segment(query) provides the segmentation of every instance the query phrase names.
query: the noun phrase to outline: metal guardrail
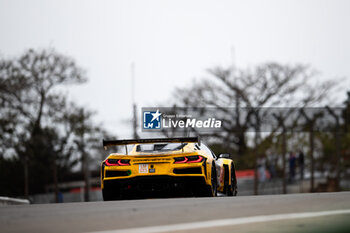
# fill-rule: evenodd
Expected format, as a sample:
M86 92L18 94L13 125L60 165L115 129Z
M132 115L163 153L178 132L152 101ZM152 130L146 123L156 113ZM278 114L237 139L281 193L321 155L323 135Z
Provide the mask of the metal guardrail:
M24 199L12 198L8 197L4 197L0 196L0 206L9 205L13 205L26 204L30 204L29 200Z

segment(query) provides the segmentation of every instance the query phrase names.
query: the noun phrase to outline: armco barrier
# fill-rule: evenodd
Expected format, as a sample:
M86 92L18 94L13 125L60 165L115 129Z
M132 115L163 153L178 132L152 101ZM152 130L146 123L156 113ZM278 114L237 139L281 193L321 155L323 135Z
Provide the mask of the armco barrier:
M8 197L4 197L0 196L0 206L9 205L27 204L30 204L29 200L24 199L12 198Z

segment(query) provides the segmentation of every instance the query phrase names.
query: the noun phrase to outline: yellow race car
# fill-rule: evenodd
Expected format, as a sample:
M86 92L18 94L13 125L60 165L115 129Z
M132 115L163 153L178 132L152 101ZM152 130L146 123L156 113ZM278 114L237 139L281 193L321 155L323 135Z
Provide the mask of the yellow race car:
M159 138L127 140L103 140L103 145L105 149L112 146L125 145L125 153L111 153L101 164L101 187L104 201L112 200L142 198L170 196L196 196L200 197L207 196L216 196L218 191L230 196L237 195L237 186L234 163L230 158L229 154L222 154L218 157L205 145L199 141L199 137L188 137L184 138Z

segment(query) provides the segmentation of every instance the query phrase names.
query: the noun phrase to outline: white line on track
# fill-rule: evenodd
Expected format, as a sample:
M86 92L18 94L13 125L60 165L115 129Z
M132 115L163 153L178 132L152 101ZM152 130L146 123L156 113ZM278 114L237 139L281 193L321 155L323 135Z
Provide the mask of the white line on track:
M333 215L350 214L350 209L345 209L343 210L324 211L318 212L311 212L293 213L270 215L255 216L249 217L235 218L215 220L194 222L190 223L184 223L168 225L155 226L134 228L121 229L102 231L91 232L94 233L154 233L165 232L178 231L198 229L202 228L219 227L236 225L252 223L258 223L271 221L307 218L326 216Z

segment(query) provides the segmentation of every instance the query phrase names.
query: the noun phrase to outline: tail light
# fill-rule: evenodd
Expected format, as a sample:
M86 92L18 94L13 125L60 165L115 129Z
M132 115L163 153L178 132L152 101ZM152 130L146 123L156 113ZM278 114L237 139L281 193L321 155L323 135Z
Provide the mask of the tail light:
M178 157L174 158L175 162L174 162L175 164L186 163L198 163L203 161L203 157L201 156L187 156L185 157Z
M126 159L107 159L105 162L106 165L109 166L129 166L130 164L130 160Z

